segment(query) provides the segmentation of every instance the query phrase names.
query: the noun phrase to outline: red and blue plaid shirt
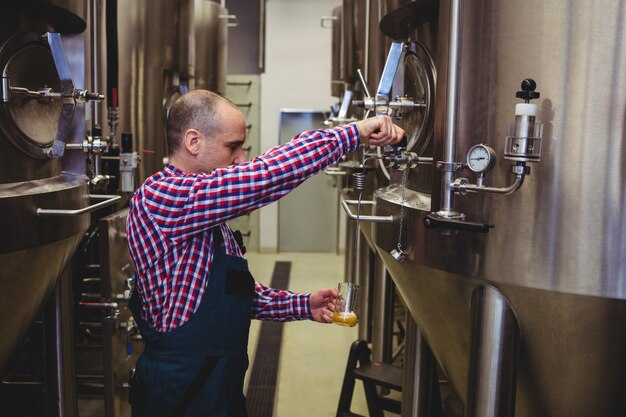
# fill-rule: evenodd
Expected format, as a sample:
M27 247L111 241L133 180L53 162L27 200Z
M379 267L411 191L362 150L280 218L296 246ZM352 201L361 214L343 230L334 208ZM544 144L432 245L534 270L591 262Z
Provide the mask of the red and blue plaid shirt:
M303 132L286 144L278 146L248 162L214 170L210 173L188 174L169 164L161 171L148 178L136 192L131 201L127 224L127 236L130 253L136 268L136 288L142 300L142 317L153 329L163 332L169 331L187 322L199 306L209 278L214 249L212 227L219 227L224 238L224 252L230 255L243 256L231 230L225 222L276 201L310 177L338 161L342 155L358 147L358 132L354 124L330 129ZM287 321L310 318L309 294L295 294L290 291L271 289L256 282L252 318L267 320Z

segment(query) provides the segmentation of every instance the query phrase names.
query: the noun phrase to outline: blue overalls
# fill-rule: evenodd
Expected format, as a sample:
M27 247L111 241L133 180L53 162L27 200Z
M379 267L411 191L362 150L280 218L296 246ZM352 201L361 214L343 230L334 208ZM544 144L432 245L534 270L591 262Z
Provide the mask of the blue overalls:
M129 395L133 417L247 417L243 386L244 378L248 365L247 347L255 280L250 273L245 259L225 254L221 247L221 234L217 227L214 242L214 256L207 288L198 309L188 322L169 332L163 333L151 329L141 317L141 302L135 290L129 304L145 343L145 351L138 360Z

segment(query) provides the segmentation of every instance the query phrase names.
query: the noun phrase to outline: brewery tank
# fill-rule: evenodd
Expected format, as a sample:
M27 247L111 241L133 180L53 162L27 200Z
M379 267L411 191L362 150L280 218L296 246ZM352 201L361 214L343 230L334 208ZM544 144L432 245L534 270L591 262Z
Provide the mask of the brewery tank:
M514 409L505 416L614 416L626 414L626 403L618 392L626 382L626 338L621 326L626 317L626 279L624 187L626 128L626 43L626 1L596 3L544 1L449 0L440 3L433 160L445 162L433 171L432 189L417 192L409 180L406 199L399 192L403 187L376 190L376 214L400 216L404 205L402 242L409 258L401 264L389 255L399 240L399 221L373 227L379 254L457 396L468 410L474 401L475 363L470 362L475 336L472 295L478 287L499 292L519 326L520 343L513 372ZM449 162L464 162L468 149L479 142L492 147L499 159L494 169L485 176L489 186L503 186L512 182L511 163L502 158L509 122L514 119L520 82L529 77L535 80L539 91L537 120L543 123L541 161L533 165L520 190L510 195L472 194L446 196L444 179ZM440 211L449 196L454 211L465 215L465 221L495 226L486 233L458 230L454 227L426 228L427 215ZM476 182L476 176L467 170L453 174ZM448 138L453 141L451 160L447 160Z
M89 196L82 152L66 151L64 155L58 150L62 143L82 142L85 134L83 105L64 104L58 99L37 99L24 94L25 89L33 91L48 87L54 92L66 91L71 82L76 89L84 86L84 39L80 33L84 28L85 6L80 2L39 3L35 9L31 3L7 4L2 6L2 23L0 33L0 64L3 80L3 97L0 109L0 208L2 214L0 228L4 237L0 246L0 260L3 265L0 276L0 374L5 370L9 361L54 288L60 275L64 271L89 223L89 215L77 213L70 215L40 215L40 209L75 211L89 205ZM49 31L62 32L62 36L44 35ZM54 63L58 60L66 65L64 70Z
M119 50L119 93L120 107L119 124L121 132L132 132L142 162L139 166L139 181L143 180L163 167L163 160L168 154L165 132L165 122L168 109L178 97L191 89L207 89L224 94L226 79L228 11L217 2L206 0L137 0L121 3L117 10Z

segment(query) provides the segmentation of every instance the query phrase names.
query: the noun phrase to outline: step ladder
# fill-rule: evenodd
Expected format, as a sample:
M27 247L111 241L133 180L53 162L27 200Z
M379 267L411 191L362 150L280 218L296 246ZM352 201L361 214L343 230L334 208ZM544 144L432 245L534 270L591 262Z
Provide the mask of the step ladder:
M397 391L402 391L403 370L388 364L372 364L370 358L371 352L365 340L356 340L351 346L340 396L336 417L365 417L358 414L352 413L350 409L356 380L361 380L363 384L369 413L369 417L384 417L384 410L397 414L401 414L401 401L383 396L378 393L378 387L386 388Z

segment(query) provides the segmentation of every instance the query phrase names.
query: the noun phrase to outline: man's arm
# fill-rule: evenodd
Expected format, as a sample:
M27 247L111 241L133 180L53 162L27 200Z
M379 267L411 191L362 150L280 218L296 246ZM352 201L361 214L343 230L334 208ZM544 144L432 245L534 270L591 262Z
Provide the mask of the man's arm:
M266 287L256 282L256 296L253 305L252 318L261 320L285 322L289 321L309 319L321 323L331 323L333 319L334 304L335 300L339 298L339 294L336 288L327 288L319 290L313 293L299 294L284 290L279 290Z
M275 201L285 195L308 178L335 163L346 153L357 148L359 141L380 146L399 142L405 132L392 123L389 117L379 116L348 125L329 129L304 132L286 144L278 146L246 163L217 169L208 174L168 177L156 182L145 190L146 204L164 234L172 239L185 239L198 232L250 212Z
M260 320L285 322L299 320L312 319L309 299L312 295L308 293L303 294L299 294L286 290L275 289L264 286L257 282L255 285L255 296L253 301L252 314L252 318Z

